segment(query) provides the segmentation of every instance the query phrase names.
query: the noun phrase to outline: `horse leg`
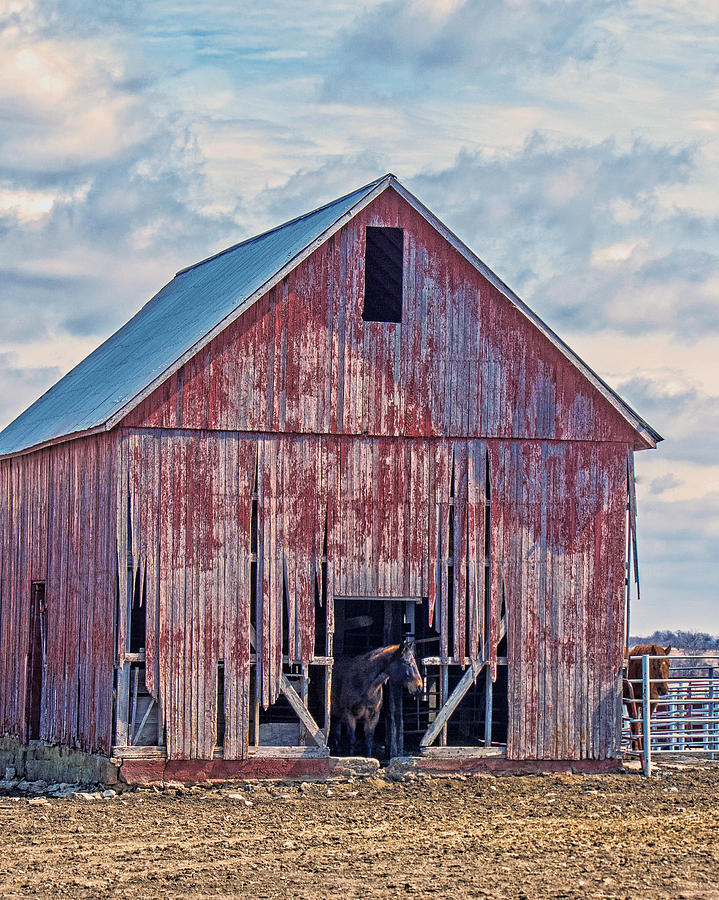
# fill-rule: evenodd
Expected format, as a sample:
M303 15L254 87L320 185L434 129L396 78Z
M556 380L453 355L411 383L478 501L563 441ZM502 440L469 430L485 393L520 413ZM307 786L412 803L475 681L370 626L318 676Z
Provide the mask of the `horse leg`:
M401 755L403 751L402 742L402 736L400 728L401 722L401 705L402 699L401 692L401 688L389 681L389 689L390 723L390 757L395 757Z
M378 708L365 719L365 730L366 756L370 759L373 755L373 745L374 735L380 716L380 708Z
M331 753L334 755L340 755L342 740L342 720L338 718L334 717L331 721L329 740Z
M347 731L349 743L348 754L351 758L355 754L356 742L356 729L357 719L350 714L345 714L343 717L343 721Z

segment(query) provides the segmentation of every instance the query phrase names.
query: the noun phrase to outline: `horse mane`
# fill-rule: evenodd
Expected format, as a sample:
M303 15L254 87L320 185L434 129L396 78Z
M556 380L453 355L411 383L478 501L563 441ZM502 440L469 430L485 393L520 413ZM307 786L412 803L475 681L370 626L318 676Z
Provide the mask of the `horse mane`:
M661 656L668 655L667 648L657 644L641 644L630 648L628 652L627 657L648 655L651 656Z
M388 658L397 654L400 649L400 645L391 645L374 649L363 654L355 658L358 660L362 660L370 663L386 657Z

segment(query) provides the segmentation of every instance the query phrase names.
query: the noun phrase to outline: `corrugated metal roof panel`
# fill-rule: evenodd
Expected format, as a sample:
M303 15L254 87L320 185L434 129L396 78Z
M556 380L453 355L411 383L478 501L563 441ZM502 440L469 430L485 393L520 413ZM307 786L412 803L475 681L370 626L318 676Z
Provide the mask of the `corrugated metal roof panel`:
M130 320L44 394L0 433L0 455L12 454L62 437L100 427L168 369L178 359L271 279L279 271L378 186L384 177L331 203L233 247L181 271Z

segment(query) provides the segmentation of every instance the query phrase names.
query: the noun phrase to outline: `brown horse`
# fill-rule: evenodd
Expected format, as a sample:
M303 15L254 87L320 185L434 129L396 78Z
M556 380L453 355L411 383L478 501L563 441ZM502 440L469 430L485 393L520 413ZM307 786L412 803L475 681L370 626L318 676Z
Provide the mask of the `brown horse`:
M650 659L649 664L650 690L650 700L657 700L668 694L669 662L670 645L666 647L654 644L635 646L628 651L628 665L627 676L623 681L623 689L624 701L631 719L641 719L643 707L642 656L659 657ZM640 721L632 721L630 725L632 749L643 750L642 726Z
M340 748L343 724L349 734L349 756L354 755L356 744L356 728L360 721L363 725L367 757L372 756L374 735L379 718L383 700L383 686L388 680L394 685L406 687L413 695L422 689L422 680L416 661L413 642L405 642L401 645L395 645L379 648L354 658L339 658L334 663L331 703L332 726L330 736L332 752L337 754Z

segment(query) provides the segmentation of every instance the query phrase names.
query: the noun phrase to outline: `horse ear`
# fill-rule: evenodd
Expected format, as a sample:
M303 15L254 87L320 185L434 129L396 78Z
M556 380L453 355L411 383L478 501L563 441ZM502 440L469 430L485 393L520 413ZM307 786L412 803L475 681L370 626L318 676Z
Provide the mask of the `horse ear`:
M671 649L671 645L669 645L664 648L665 655L669 655L672 648Z

